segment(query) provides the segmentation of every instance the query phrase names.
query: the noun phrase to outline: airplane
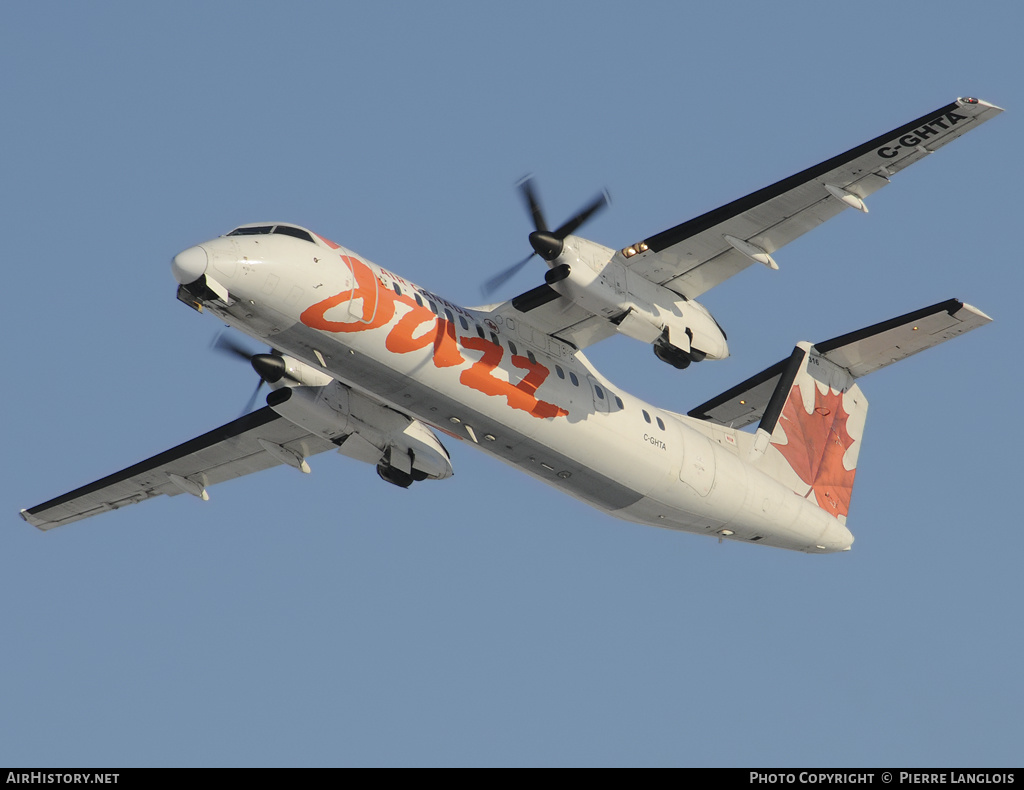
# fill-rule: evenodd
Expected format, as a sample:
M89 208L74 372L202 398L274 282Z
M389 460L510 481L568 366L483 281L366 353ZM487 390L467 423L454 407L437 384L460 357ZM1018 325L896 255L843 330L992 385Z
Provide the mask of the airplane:
M579 228L608 203L606 193L552 230L530 179L518 185L534 224L530 255L486 284L493 291L536 256L548 265L544 282L508 301L470 308L460 306L299 225L277 222L249 223L176 254L171 263L179 300L269 346L269 352L253 354L223 337L218 347L246 358L270 390L264 406L184 444L20 513L25 520L43 531L162 495L188 494L205 501L212 485L281 464L309 473L311 456L331 451L374 466L380 478L399 487L453 476L452 460L438 434L465 442L607 514L636 523L808 553L849 551L854 539L846 524L868 405L856 379L991 321L990 317L954 298L820 343L799 342L789 356L683 415L645 402L608 381L586 358L584 349L617 333L652 347L658 359L678 369L729 356L726 333L697 297L756 262L775 270L780 248L847 208L867 212L867 199L900 171L1000 113L1002 108L974 98L960 98L844 153L642 241L615 250L576 235Z

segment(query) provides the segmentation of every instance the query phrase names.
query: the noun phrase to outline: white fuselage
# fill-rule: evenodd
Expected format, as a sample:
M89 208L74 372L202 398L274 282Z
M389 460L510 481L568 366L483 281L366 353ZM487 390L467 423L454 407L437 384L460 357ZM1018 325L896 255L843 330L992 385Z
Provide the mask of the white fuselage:
M746 441L727 429L712 432L693 419L656 408L617 388L597 372L577 349L530 327L528 316L506 308L466 309L444 300L320 237L311 242L277 234L220 237L178 255L173 269L183 285L205 275L211 290L229 298L208 301L206 307L227 323L289 355L326 372L340 382L455 438L465 441L604 512L633 522L814 553L848 550L854 538L842 523L746 460Z

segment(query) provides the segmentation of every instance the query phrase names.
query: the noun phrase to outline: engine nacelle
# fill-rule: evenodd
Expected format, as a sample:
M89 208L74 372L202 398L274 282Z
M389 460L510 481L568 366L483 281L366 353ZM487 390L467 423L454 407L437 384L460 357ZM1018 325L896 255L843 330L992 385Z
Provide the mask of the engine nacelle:
M333 377L323 371L295 358L285 355L280 356L284 363L283 382L284 386L293 386L297 384L304 387L322 387L327 386L334 381Z
M453 474L449 455L443 445L428 427L335 381L320 387L280 387L268 396L267 403L279 415L311 433L329 440L338 445L340 453L364 462L377 465L380 477L404 488L416 480L448 478Z
M671 309L661 305L654 307L664 327L664 331L655 342L655 353L665 361L669 361L658 350L672 349L671 354L680 353L687 355L691 361L701 361L705 359L723 359L729 356L727 340L724 332L704 306L695 301L678 299L671 303Z
M572 243L545 276L547 284L561 295L592 314L606 319L616 325L618 332L653 345L659 358L677 367L685 367L691 362L706 359L723 359L729 355L727 340L724 332L704 306L695 301L685 299L664 287L631 273L621 262L610 260L611 251L586 240L570 237Z
M250 360L252 367L263 380L273 389L298 385L305 387L323 387L329 385L334 379L326 373L298 359L283 354L275 353L253 355Z

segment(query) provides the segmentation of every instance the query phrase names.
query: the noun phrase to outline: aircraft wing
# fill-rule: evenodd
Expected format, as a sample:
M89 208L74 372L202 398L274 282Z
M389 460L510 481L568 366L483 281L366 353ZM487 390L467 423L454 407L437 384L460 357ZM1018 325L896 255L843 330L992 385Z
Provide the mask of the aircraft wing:
M849 371L855 379L990 322L991 318L976 308L955 299L951 299L814 345L815 351L821 356ZM791 359L787 358L688 412L688 416L733 428L742 428L761 419L780 380L790 367ZM804 356L800 352L798 362Z
M730 203L649 238L615 254L613 261L625 264L630 271L692 300L757 261L773 267L772 253L850 206L866 211L864 199L888 184L892 175L1002 112L1001 108L977 99L962 98L837 156Z
M206 500L208 486L285 463L308 472L305 457L337 448L332 442L312 434L281 417L269 407L265 407L142 462L38 506L20 511L23 519L43 531L164 494L171 496L187 492Z
M561 296L546 283L499 306L495 312L505 319L522 320L524 312L529 314L525 321L537 330L569 343L576 348L583 348L616 334L616 326L603 317L595 315Z

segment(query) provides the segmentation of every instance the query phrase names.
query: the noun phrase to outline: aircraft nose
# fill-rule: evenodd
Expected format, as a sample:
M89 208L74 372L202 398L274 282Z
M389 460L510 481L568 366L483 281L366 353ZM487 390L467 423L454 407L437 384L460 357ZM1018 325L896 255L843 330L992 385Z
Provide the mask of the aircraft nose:
M207 251L201 246L196 245L183 251L174 256L171 263L172 273L179 284L185 285L195 281L204 274L209 262Z

